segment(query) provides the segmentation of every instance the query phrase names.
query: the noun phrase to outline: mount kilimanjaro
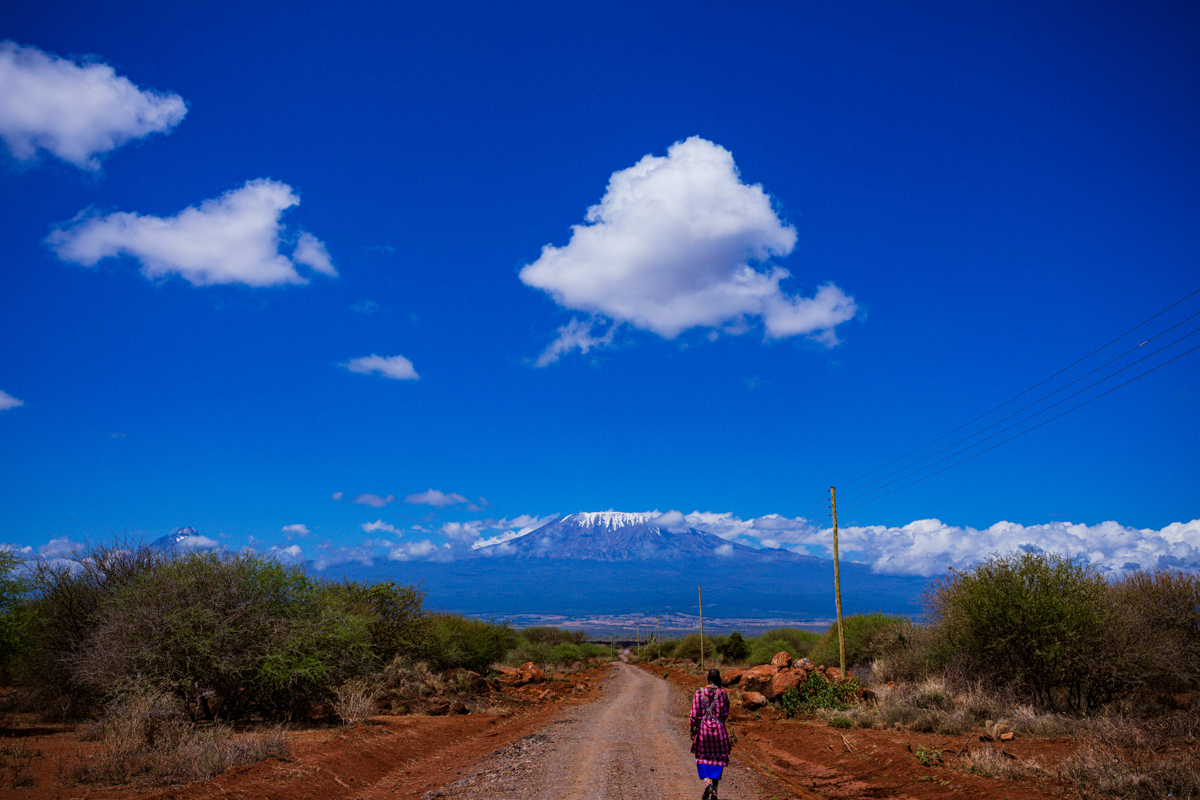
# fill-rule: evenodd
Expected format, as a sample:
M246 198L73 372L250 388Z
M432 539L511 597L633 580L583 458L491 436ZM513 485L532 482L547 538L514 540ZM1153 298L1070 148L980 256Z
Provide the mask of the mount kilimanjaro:
M492 545L519 559L540 558L619 562L671 559L704 558L711 556L755 555L761 552L739 544L728 542L713 534L690 527L681 532L674 532L668 528L650 524L654 518L653 514L606 511L572 514L549 523L529 533L500 545Z
M834 616L833 561L780 550L757 550L691 527L681 530L652 524L653 515L610 511L573 513L514 539L476 549L471 556L443 563L379 561L370 566L349 565L328 570L326 574L360 580L420 583L430 606L457 612L498 616L561 615L567 617L645 613L697 614L696 586L705 586L705 616L726 618L825 619ZM841 571L843 603L846 613L877 611L904 614L918 613L917 599L927 583L923 578L872 574L867 566L843 561Z

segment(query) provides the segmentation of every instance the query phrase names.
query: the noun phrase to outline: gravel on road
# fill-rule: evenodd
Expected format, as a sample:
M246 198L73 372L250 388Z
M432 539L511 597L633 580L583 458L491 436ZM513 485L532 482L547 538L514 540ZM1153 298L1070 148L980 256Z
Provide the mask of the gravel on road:
M685 691L645 671L618 663L599 700L587 705L566 709L544 728L492 753L472 766L468 776L428 793L422 800L504 798L511 800L636 800L697 800L704 789L696 774L694 758L689 751L688 720L690 697ZM759 796L760 783L757 774L738 762L736 750L719 788L722 800L751 800Z

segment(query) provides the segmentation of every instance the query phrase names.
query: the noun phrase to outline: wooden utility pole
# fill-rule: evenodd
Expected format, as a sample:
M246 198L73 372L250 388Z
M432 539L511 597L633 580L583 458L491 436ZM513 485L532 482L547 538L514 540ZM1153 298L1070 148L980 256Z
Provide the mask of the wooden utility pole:
M840 663L840 671L842 678L846 677L845 645L840 584L839 552L838 547L838 531L836 505L836 496L835 487L830 486L833 529L833 544L835 575L835 596L838 632Z
M698 599L699 609L700 631L700 668L703 673L704 667L704 636L703 619L701 586L698 584Z
M656 637L656 642L659 646L659 654L661 658L661 613L658 616L657 630Z

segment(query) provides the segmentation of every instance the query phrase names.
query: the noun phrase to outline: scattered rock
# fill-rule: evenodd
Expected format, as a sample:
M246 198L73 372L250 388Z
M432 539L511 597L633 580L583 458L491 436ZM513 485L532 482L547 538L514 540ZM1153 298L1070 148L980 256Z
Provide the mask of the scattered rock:
M1014 738L1015 734L1012 732L1004 733L999 737L1001 741L1010 741Z
M442 702L444 703L437 703L428 707L425 712L431 716L443 716L449 714L450 710L450 703Z
M722 683L726 686L735 686L739 684L745 672L745 670L733 668L725 671L722 675Z
M454 700L449 704L448 711L450 714L461 715L469 714L470 710L464 702L460 700Z
M825 676L830 681L839 681L842 677L840 669L835 667L827 667L825 670Z
M768 689L779 669L771 665L761 665L747 670L742 676L742 691L765 693Z
M760 693L751 691L743 691L741 694L741 703L744 709L752 711L763 707L767 705L768 701L766 697Z
M772 659L770 663L773 666L780 669L788 668L790 666L792 659L791 654L785 651L779 651Z
M769 686L769 692L764 693L771 701L780 698L789 689L796 688L803 682L799 676L794 672L781 670L774 677ZM804 673L806 679L808 674Z

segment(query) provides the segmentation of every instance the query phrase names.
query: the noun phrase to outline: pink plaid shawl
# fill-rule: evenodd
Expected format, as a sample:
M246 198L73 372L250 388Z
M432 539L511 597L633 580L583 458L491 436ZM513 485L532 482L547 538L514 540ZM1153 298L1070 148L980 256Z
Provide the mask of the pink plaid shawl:
M693 698L690 716L690 723L692 730L699 730L694 738L690 752L696 756L698 763L724 765L728 763L731 745L724 723L729 714L730 706L727 694L723 689L710 685L696 691Z

